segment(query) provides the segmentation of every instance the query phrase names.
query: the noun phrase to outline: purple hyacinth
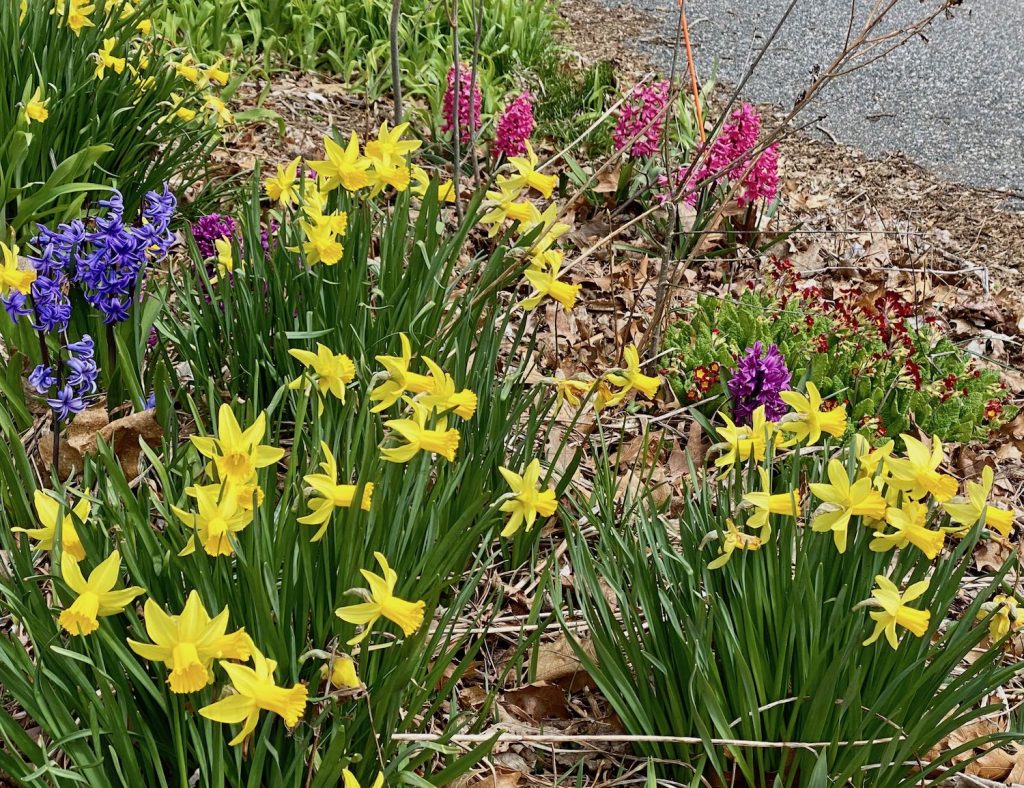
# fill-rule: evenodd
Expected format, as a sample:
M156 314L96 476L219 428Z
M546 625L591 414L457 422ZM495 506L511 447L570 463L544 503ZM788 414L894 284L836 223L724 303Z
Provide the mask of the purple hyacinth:
M782 417L788 410L779 392L790 389L791 374L781 353L776 345L769 345L762 357L763 345L757 340L740 358L727 384L732 400L733 418L737 424L751 424L753 411L763 404L766 418L773 421Z
M63 349L66 357L59 367L65 379L61 382L52 366L39 365L33 369L28 378L29 382L38 393L47 398L47 403L55 413L58 421L62 422L85 409L88 404L88 398L96 392L99 373L94 357L95 349L93 339L88 335L83 335L80 341L70 343Z
M118 191L97 203L105 212L91 221L91 231L81 219L61 224L55 229L40 225L32 244L41 251L37 257L29 257L38 274L31 293L37 321L34 327L40 331L65 330L70 316L70 303L66 294L69 284L77 284L88 304L101 312L105 323L112 324L126 320L138 284L147 264L164 259L175 239L169 228L176 206L176 198L165 184L163 192L151 191L145 195L141 222L136 226L125 224L123 197ZM14 320L18 318L22 304L4 304Z
M238 223L233 217L217 213L212 213L200 217L192 226L192 232L202 259L215 257L217 253L214 241L236 237L238 230Z

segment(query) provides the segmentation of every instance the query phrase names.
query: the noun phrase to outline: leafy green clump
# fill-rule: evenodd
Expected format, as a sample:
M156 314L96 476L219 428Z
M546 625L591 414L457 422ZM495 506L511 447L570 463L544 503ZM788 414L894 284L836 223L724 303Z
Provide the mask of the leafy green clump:
M780 291L748 290L732 301L702 295L666 333L665 347L674 351L669 379L681 402L700 402L708 414L727 401L729 372L738 357L757 341L778 347L793 375L793 384L814 379L824 395L846 401L853 426L891 436L915 427L946 440L964 442L982 438L1014 416L996 372L977 366L969 355L950 340L936 323L915 318L913 305L893 292L850 289L829 300L815 287L795 287L795 276L781 263Z

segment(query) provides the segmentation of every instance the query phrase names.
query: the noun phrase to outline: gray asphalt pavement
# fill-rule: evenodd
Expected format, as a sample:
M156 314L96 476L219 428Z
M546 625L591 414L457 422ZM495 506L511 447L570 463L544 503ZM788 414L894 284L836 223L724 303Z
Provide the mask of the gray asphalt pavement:
M896 150L951 180L981 186L1024 191L1024 0L966 0L951 20L939 19L920 37L884 59L846 77L819 94L805 117L826 114L821 123L838 140L875 155ZM790 106L810 82L812 71L829 63L844 45L852 0L800 0L782 31L761 62L745 91L748 99ZM737 83L789 4L787 0L688 0L687 7L700 75L704 78L716 65L720 79ZM610 5L629 5L656 18L664 40L674 41L677 18L676 0L604 0ZM898 18L914 18L935 0L899 0ZM644 42L645 53L667 68L672 48ZM858 0L858 10L874 5L873 0Z

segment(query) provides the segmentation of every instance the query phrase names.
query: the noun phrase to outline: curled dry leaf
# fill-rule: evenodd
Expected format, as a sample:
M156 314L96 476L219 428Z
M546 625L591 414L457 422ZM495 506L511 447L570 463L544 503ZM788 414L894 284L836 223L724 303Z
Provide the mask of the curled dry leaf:
M525 720L538 723L546 721L571 719L572 715L564 690L559 686L542 681L503 693L502 705L515 716Z
M79 413L68 426L61 437L61 447L58 471L59 478L66 479L81 470L84 456L94 453L97 449L97 437L111 446L120 463L127 478L132 479L138 476L141 453L140 440L144 440L151 445L158 443L163 435L163 428L155 421L155 409L135 412L110 422L104 404L98 404ZM47 431L39 438L40 459L43 471L49 473L52 463L52 433Z

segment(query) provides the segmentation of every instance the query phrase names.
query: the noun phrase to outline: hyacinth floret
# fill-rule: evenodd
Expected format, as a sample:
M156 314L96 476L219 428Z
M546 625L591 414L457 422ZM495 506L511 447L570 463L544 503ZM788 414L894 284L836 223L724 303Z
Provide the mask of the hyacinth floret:
M507 156L520 156L526 153L526 142L532 134L535 126L532 103L532 98L529 92L524 92L509 104L498 120L496 127L493 149L495 155L503 154Z
M750 424L755 410L762 405L765 409L765 417L773 422L789 411L779 392L790 389L791 374L781 353L776 345L769 345L766 351L760 341L756 341L740 358L727 384L732 400L733 418L737 424Z
M215 257L217 253L214 241L234 238L238 232L238 223L233 217L218 213L212 213L201 217L192 225L192 233L201 256L204 259Z
M613 132L613 140L616 151L628 148L629 155L638 158L649 157L657 151L660 143L666 105L669 97L669 81L660 81L635 89L633 98L621 107L616 126Z
M455 110L455 66L450 68L447 77L448 86L443 98L443 113L445 120L441 130L446 133L453 130L458 125L461 144L466 144L470 142L473 133L479 129L482 97L478 82L474 84L473 72L463 64L459 70L458 105L458 117L456 125Z

